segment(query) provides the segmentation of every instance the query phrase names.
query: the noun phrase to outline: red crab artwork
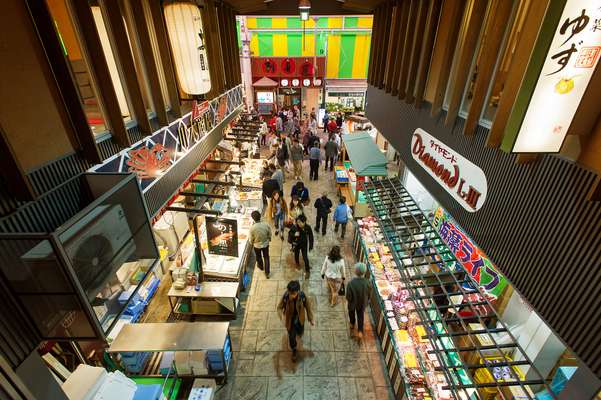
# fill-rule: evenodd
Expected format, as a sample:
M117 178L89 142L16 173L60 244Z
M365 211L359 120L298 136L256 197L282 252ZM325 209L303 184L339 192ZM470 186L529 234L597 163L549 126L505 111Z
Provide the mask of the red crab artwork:
M158 176L171 165L170 152L161 144L156 144L150 149L145 146L139 149L133 150L129 152L130 158L127 162L130 172L136 173L140 179L150 179L155 178Z

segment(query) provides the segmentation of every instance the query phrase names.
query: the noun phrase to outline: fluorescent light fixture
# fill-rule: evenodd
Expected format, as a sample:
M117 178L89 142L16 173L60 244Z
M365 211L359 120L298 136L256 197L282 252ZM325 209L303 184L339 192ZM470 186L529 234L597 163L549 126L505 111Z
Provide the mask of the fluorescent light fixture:
M192 3L182 2L164 4L164 15L169 39L173 53L173 58L178 79L182 91L190 95L200 95L205 94L211 90L211 82L207 55L205 45L206 37L203 29L201 13L199 7Z
M307 21L309 18L309 14L311 6L311 4L309 0L299 0L299 4L298 9L299 7L300 16L302 21Z
M300 13L300 17L302 21L307 21L309 18L309 10L303 11L305 10L301 10Z

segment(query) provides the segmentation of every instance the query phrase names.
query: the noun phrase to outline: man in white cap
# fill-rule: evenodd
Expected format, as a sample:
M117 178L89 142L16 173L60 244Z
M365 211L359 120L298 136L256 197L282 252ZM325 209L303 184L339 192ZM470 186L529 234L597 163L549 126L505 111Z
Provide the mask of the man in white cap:
M370 297L370 286L369 282L365 277L367 269L366 265L360 262L355 264L355 276L348 284L346 288L346 297L348 304L348 310L350 322L350 332L351 336L354 336L355 326L355 321L357 321L357 332L356 336L360 341L363 337L364 323L364 313Z

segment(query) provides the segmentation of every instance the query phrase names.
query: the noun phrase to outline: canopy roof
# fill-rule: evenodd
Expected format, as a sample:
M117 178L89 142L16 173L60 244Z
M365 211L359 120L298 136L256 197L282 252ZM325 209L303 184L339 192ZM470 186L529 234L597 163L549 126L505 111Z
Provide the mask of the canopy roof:
M252 84L252 86L257 87L276 87L278 86L278 82L268 77L263 77L258 80Z
M357 175L362 176L387 176L387 171L386 166L388 162L372 138L368 133L353 133L344 135L342 137L344 143L352 165Z

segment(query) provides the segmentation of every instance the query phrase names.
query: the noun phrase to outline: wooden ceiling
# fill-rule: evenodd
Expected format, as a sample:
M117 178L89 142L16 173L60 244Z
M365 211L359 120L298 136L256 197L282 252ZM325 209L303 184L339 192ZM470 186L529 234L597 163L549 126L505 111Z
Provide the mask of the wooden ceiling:
M298 15L298 0L223 0L229 4L241 15ZM311 15L330 15L371 14L376 7L385 0L311 0Z

